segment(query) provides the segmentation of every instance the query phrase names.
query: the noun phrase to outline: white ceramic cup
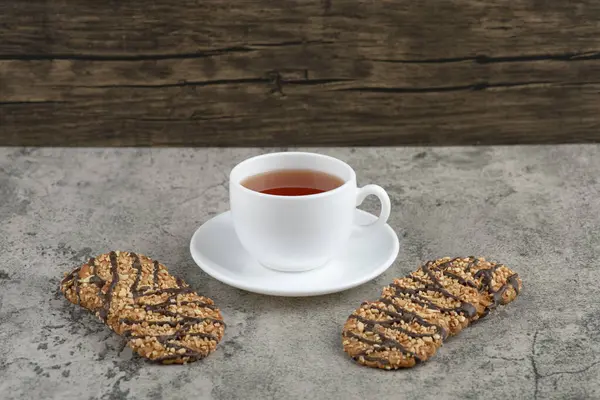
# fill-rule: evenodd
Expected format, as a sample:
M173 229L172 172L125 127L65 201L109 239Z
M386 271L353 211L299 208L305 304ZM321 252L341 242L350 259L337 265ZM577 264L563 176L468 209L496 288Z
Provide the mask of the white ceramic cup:
M284 152L261 155L245 160L232 169L230 176L230 204L234 228L241 243L250 255L265 267L282 271L306 271L324 265L340 251L348 240L351 234L367 234L372 230L385 224L389 218L391 206L389 198L384 189L376 185L368 185L357 189L356 172L347 164L339 159L319 154L303 152ZM241 183L247 178L267 172L286 169L319 171L341 178L344 184L332 190L318 194L302 196L281 196L261 193L245 187ZM369 195L376 195L382 204L379 218L373 223L366 225L355 225L355 209Z

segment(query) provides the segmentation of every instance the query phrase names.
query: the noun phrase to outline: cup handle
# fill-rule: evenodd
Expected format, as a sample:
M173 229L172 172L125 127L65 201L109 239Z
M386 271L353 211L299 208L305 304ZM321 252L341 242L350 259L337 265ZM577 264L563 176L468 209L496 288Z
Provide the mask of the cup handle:
M382 187L372 184L370 184L358 189L356 204L357 208L361 204L367 196L372 195L377 196L381 204L381 209L380 214L377 220L369 224L363 225L356 225L355 229L358 233L363 234L378 228L386 224L390 215L391 207L391 203L388 195Z

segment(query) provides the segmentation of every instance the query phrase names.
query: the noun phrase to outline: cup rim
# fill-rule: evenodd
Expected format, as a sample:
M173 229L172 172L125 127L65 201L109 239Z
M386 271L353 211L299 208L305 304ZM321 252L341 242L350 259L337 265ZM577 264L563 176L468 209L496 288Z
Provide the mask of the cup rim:
M356 180L356 174L353 168L346 162L335 157L319 153L296 151L289 152L277 152L261 154L245 159L236 165L231 171L229 175L230 184L240 189L244 192L261 197L273 199L285 199L285 201L299 201L303 199L316 199L329 196L341 191L350 185L354 181ZM241 182L244 178L234 181L232 180L232 176L246 164L261 158L269 158L283 155L304 155L316 157L328 160L342 164L350 173L350 178L345 180L343 184L336 188L322 193L298 196L290 196L267 194L252 190L242 185Z

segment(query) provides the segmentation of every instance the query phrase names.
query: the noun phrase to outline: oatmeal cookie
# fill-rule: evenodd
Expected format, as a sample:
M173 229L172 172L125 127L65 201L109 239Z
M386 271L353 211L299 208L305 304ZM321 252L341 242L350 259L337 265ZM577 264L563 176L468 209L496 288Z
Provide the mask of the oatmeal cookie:
M86 263L68 274L61 282L61 290L68 300L91 311L114 331L127 339L127 344L137 353L145 358L164 363L185 363L203 358L213 351L224 335L224 324L220 312L211 299L197 294L182 280L170 274L165 266L145 256L129 252L114 251L91 259Z
M426 263L405 277L395 279L392 284L384 287L380 300L364 303L350 315L344 326L342 333L343 349L358 363L367 366L389 370L410 367L433 356L447 336L457 334L472 322L483 317L500 304L506 304L516 298L522 287L522 281L516 273L504 265L473 257L461 258L446 257Z

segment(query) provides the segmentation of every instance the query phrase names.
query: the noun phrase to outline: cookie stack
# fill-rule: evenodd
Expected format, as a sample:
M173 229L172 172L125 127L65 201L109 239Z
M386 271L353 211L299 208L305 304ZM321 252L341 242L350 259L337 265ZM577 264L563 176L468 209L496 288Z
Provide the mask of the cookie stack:
M457 334L472 322L485 316L499 305L507 304L517 297L523 284L517 274L504 265L473 257L453 258L448 257L426 263L408 275L394 280L392 284L384 288L379 300L364 303L351 314L344 326L342 336L344 350L356 361L362 365L389 370L410 367L433 356L446 338Z
M61 283L60 290L70 302L81 306L91 311L112 330L126 338L128 346L141 356L154 361L166 364L183 364L201 359L213 352L224 333L224 323L220 312L211 299L197 294L182 280L170 274L165 266L145 256L127 252L114 251L91 259L85 264L65 276Z

